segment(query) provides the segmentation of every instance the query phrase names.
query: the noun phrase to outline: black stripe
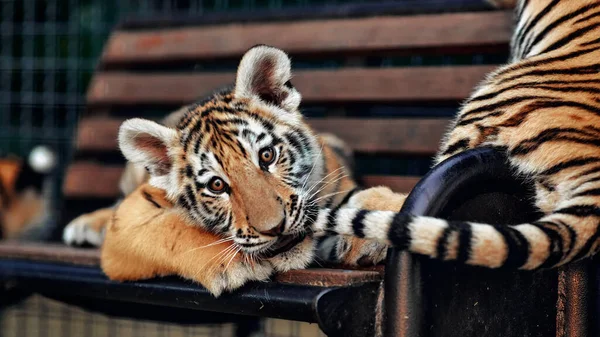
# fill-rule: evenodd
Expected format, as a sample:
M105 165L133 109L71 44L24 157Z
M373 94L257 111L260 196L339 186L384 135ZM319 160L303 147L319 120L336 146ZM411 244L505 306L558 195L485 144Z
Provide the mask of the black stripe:
M592 45L594 45L600 43L600 38L596 38L596 39L591 40L581 44L582 47L586 47ZM597 48L597 46L594 47Z
M180 195L178 199L178 204L182 207L191 212L192 208L187 200L186 200L184 195Z
M528 240L516 229L512 227L499 225L494 227L498 233L502 235L507 246L507 257L503 264L503 266L511 268L518 268L524 265L527 261L530 254L530 246Z
M360 210L355 216L352 220L352 226L354 235L359 238L365 238L364 229L365 226L363 222L365 217L371 211L365 210Z
M157 208L162 208L158 203L154 201L152 197L148 192L144 191L142 191L142 193L145 199L155 206Z
M573 260L578 260L585 257L589 254L590 254L592 248L600 237L600 224L596 223L596 230L594 234L588 238L588 239L583 246L579 251L574 257Z
M412 215L400 212L395 214L393 218L387 234L388 239L395 248L402 250L406 250L410 245L411 239L410 234L410 230L408 226L413 220L413 216Z
M329 230L333 229L336 225L335 221L339 210L339 208L333 208L328 215L328 221L327 219L326 229L330 229Z
M556 128L550 128L552 129L547 129L541 132L536 136L522 141L514 148L510 152L511 156L525 155L537 149L545 143L550 142L569 142L600 147L600 139L581 138L565 134L573 134L585 137L597 137L581 130L569 128L564 129Z
M361 190L359 187L356 187L354 188L348 192L338 205L336 205L336 208L338 208L343 206L347 204L352 196Z
M581 183L580 186L585 184L595 182L600 181L600 176L592 178L591 178ZM600 171L600 168L597 168L598 171Z
M517 37L515 45L516 48L518 46L520 50L522 50L521 46L523 46L523 42L530 32L540 20L544 18L559 2L559 0L554 0L534 17L524 28Z
M544 178L540 178L538 182L542 187L551 192L555 191L555 186L551 184L549 180Z
M588 196L600 196L600 188L595 188L591 189L585 190L584 191L574 194L573 197Z
M545 222L540 221L531 224L537 227L544 232L550 242L548 258L538 267L541 268L549 268L553 267L558 264L562 260L564 256L563 245L563 240L561 235L557 231L557 225L553 223L549 222ZM556 229L550 228L552 227Z
M478 121L486 119L491 117L495 117L503 115L505 113L502 111L495 111L497 112L490 113L483 116L462 120L458 122L456 126L463 126L471 124Z
M305 150L302 146L298 138L296 138L293 134L289 133L287 133L283 135L283 136L292 147L296 149L299 153L299 154L303 154Z
M575 24L580 23L582 23L596 17L600 16L600 10L599 12L595 12L581 18L576 21L575 20ZM584 8L588 7L591 5L587 5L589 6L583 7Z
M566 36L544 49L540 54L543 54L560 48L566 45L572 41L599 27L600 27L600 22L576 30L576 31L572 32Z
M192 166L188 164L186 167L186 175L188 178L192 178L194 176Z
M600 80L575 80L571 81L553 80L546 81L534 81L519 83L515 84L487 94L473 97L467 102L469 103L492 99L505 92L517 89L526 88L537 88L560 91L563 87L547 87L550 85L562 85L585 84L600 84ZM580 87L583 88L590 88L588 87Z
M448 146L448 148L441 154L444 155L452 154L459 150L462 150L467 149L471 140L468 138L463 138Z
M593 75L597 74L600 68L600 64L593 64L589 65L576 67L566 68L539 69L535 68L532 70L509 77L503 78L497 81L497 86L514 80L521 80L527 76L566 75ZM544 98L551 98L549 97L541 97Z
M582 166L592 163L599 162L600 158L591 157L593 158L578 158L565 161L555 165L541 172L540 175L552 175L557 173L563 170L575 167Z
M356 188L355 188L349 192L342 201L342 202L335 207L331 210L328 216L328 220L326 226L327 229L331 229L335 227L335 219L340 208L348 202L352 195L358 191L360 189Z
M189 144L196 134L198 134L198 129L199 131L203 124L203 122L201 118L197 118L195 122L196 122L188 132L187 136L185 138L182 143L182 145L185 151L187 151ZM198 144L196 144L194 151L198 151ZM199 139L197 143L200 143ZM205 125L209 125L208 123Z
M499 71L495 74L495 78L499 78L505 75L518 71L525 70L531 68L538 68L543 65L550 64L556 62L562 62L587 54L596 52L597 48L593 47L595 48L591 48L573 51L562 55L539 59L533 60L525 60L516 64L516 65L507 67ZM516 75L516 79L520 76Z
M450 235L458 229L450 223L448 223L448 225L443 231L436 244L437 258L441 260L445 259L447 252L447 241Z
M600 216L600 208L595 205L576 205L574 206L566 207L555 211L554 213L572 215L572 216L583 217L596 216Z
M459 117L459 122L468 116L479 113L484 112L495 112L497 109L509 106L512 106L519 103L530 100L540 100L545 99L552 100L556 99L554 97L535 95L537 96L526 96L512 97L495 103L487 104L481 106L473 109L462 112Z
M541 85L534 85L529 88L534 89L538 89L556 92L565 93L585 93L596 94L600 93L600 88L576 86L558 87L549 86L539 84Z
M273 131L274 129L274 124L269 121L256 114L249 114L251 118L260 123L263 127L264 128L269 131Z
M569 246L566 251L564 255L567 256L572 252L575 246L577 235L577 234L573 228L562 221L560 220L553 220L556 225L556 226L565 230L566 230L569 236L568 241L569 239Z
M472 248L472 227L470 223L457 221L453 221L448 224L458 229L459 233L458 253L456 260L461 263L466 263L471 256Z
M569 246L566 252L565 251L565 256L568 256L573 250L574 249L577 237L577 234L573 228L562 221L556 219L555 223L563 228L568 232L569 236Z
M192 186L188 184L188 185L185 186L186 196L192 207L196 204L196 200L195 195L192 189Z
M524 55L527 55L531 50L536 45L543 39L553 30L561 24L571 19L588 11L589 10L599 6L600 4L596 3L597 4L590 4L563 16L562 16L546 26L541 32L537 34L535 38L532 42L528 43L527 49L525 50ZM583 19L578 19L574 24L578 23Z
M600 172L600 164L589 169L584 170L586 171L578 172L578 173L576 177L578 179L586 176L591 174L595 174L599 172ZM582 184L579 185L583 185L583 182Z

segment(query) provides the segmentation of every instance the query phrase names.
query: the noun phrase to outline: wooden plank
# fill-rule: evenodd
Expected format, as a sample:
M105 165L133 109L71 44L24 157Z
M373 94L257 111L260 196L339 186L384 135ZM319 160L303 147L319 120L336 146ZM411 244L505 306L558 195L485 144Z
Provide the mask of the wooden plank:
M335 134L341 138L352 148L357 152L378 153L399 153L432 155L437 151L440 139L446 130L449 120L444 118L424 119L410 118L370 119L348 118L321 118L308 120L310 125L319 132L326 132ZM79 124L76 143L78 151L115 151L117 147L117 138L118 128L124 119L105 117L84 118Z
M384 102L443 101L460 101L467 97L489 72L498 67L486 65L479 66L389 68L347 68L336 70L321 70L297 71L292 81L302 94L304 103ZM216 88L233 83L234 73L152 74L135 74L115 72L97 73L90 85L87 98L89 105L114 105L165 104L182 105L196 100L209 94Z
M175 28L145 31L117 32L111 37L104 52L102 62L106 65L126 63L162 62L172 60L191 60L212 59L222 57L239 57L248 49L257 44L267 44L281 48L292 54L342 53L397 50L450 47L459 48L474 46L506 46L510 38L512 30L512 13L508 11L496 12L459 13L409 16L386 16L352 19L325 20L247 24L242 23L186 28Z
M0 259L15 259L36 261L65 263L81 265L95 266L99 266L100 258L100 254L99 250L93 249L85 249L69 247L64 245L43 243L9 242L2 242L0 245Z
M80 151L115 151L118 147L118 130L121 124L125 120L107 117L93 117L91 118L85 118L80 121L78 125L76 140L76 148Z
M312 127L319 132L329 132L338 136L357 152L374 153L410 154L431 155L437 151L441 138L448 128L449 120L444 118L424 119L417 118L413 119L406 118L374 119L344 118L324 118L320 119L308 120Z
M275 278L276 281L283 283L326 287L337 286L348 286L353 284L377 281L381 281L383 277L383 270L378 271L366 270L352 270L340 269L314 268L313 269L295 270L279 274Z
M76 162L69 167L66 173L65 180L63 187L63 192L66 197L77 198L115 198L120 195L119 182L123 167L117 166L108 166L95 163L81 162Z
M363 186L367 187L386 186L391 188L393 192L404 193L409 193L419 181L422 178L418 177L406 176L383 176L367 175L360 178Z

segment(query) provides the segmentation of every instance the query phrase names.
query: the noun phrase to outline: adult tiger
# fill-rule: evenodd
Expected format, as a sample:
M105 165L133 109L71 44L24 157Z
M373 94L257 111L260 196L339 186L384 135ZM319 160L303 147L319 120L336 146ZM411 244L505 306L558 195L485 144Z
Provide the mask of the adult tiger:
M600 1L521 0L516 4L518 21L511 43L511 63L490 74L460 110L437 155L436 164L464 150L486 146L495 147L506 152L515 173L524 174L535 184L535 203L544 216L537 221L508 227L464 222L456 222L389 212L372 212L348 209L333 211L323 210L315 224L316 231L331 230L343 234L381 240L413 252L444 260L456 260L469 264L490 267L504 266L523 269L549 268L596 254L600 248L600 62Z

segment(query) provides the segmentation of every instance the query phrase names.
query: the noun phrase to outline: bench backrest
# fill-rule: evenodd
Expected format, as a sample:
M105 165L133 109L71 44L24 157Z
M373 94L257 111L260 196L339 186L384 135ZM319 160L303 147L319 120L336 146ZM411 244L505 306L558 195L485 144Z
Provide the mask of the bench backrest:
M397 191L408 192L428 167L428 160L436 151L441 137L458 105L489 72L505 59L511 28L511 13L502 11L401 16L383 16L342 19L326 19L264 23L239 23L204 25L187 23L180 27L169 25L159 29L137 24L133 28L125 26L113 33L105 49L87 95L87 108L80 121L75 142L75 157L66 174L63 190L66 200L77 203L78 213L97 206L92 200L101 200L105 203L118 196L118 181L124 163L117 149L116 136L118 127L125 118L136 116L158 118L177 107L195 100L224 85L232 84L237 63L242 54L254 44L267 44L282 48L292 56L295 73L293 82L303 95L303 104L311 125L317 130L336 133L356 151L359 176L365 186L388 185ZM412 163L421 163L417 170Z

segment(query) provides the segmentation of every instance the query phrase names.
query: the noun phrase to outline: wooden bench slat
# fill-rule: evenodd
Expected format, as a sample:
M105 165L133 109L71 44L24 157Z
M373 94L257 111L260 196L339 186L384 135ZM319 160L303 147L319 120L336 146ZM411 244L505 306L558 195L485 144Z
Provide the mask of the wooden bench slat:
M120 119L107 117L92 117L79 120L76 139L76 149L79 151L114 151L118 149L118 130L124 119Z
M349 146L357 152L364 153L415 154L420 155L432 155L437 152L441 138L447 130L449 119L443 118L426 119L414 118L367 119L353 118L324 118L308 120L310 124L316 131L332 133L344 140Z
M65 196L75 198L116 198L120 195L119 184L120 178L123 171L123 166L114 166L102 165L97 163L79 162L70 165L67 170L63 186L63 192Z
M385 186L389 187L392 191L400 193L409 193L419 181L422 178L418 177L406 176L383 176L367 175L360 178L363 186L368 187Z
M327 132L335 134L342 139L357 152L378 153L398 153L432 155L437 151L440 139L446 130L449 120L444 118L427 119L405 118L382 119L336 118L308 119L309 124L316 130L320 132ZM118 128L124 119L105 117L93 117L82 119L79 124L76 143L78 151L117 151L117 138Z
M14 259L49 262L67 263L72 264L94 266L99 266L100 254L99 250L91 249L80 249L67 246L63 244L35 243L18 242L0 242L0 259Z
M69 247L59 244L2 242L0 245L0 259L14 259L41 262L60 263L64 263L87 266L100 266L100 251L97 249L86 249ZM316 269L294 270L276 275L275 280L282 283L318 286L347 286L352 284L376 281L381 281L383 274L383 268L364 270L346 270L323 268Z
M294 54L350 53L354 52L381 51L432 48L506 45L510 39L512 22L512 13L508 11L461 13L408 16L384 16L354 19L318 20L282 23L236 24L130 32L126 31L116 32L110 39L105 50L102 62L107 65L118 63L162 62L172 60L188 60L211 59L222 57L238 57L255 44L266 44L275 46Z
M120 195L119 184L120 177L123 170L123 166L111 166L87 162L76 162L69 167L66 174L65 182L63 186L63 191L66 197L73 198L115 198ZM389 186L393 191L405 193L410 191L419 180L419 177L401 176L378 176L366 175L361 177L363 184L367 187L378 186L380 185Z
M304 103L384 102L445 101L460 101L467 97L495 66L479 66L388 68L347 68L336 70L313 70L296 72L292 81L302 94ZM234 73L153 74L137 74L113 72L108 72L95 75L88 92L88 105L116 105L163 104L181 105L194 101L211 93L214 89L234 82Z

